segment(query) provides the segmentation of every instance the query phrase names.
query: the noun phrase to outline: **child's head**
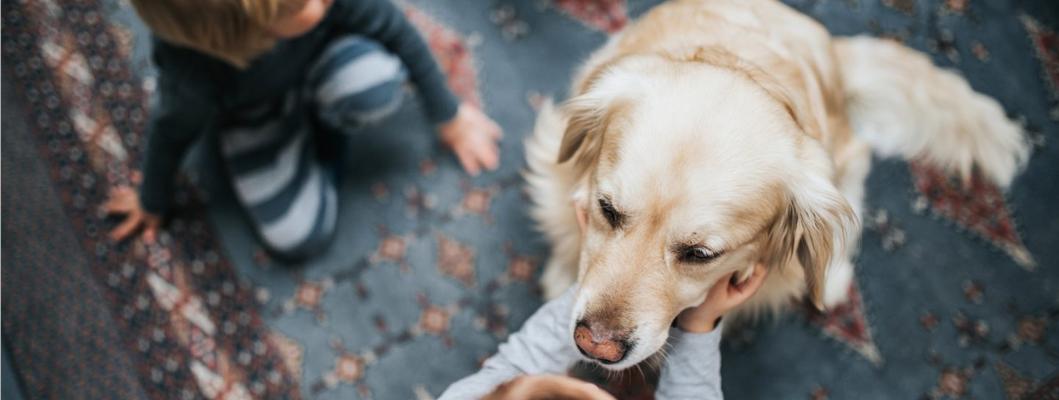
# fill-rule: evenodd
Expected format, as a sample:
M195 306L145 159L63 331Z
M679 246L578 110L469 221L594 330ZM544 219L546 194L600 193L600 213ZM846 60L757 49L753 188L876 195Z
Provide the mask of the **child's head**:
M270 49L277 39L299 36L309 31L323 18L332 0L131 0L136 11L154 33L166 41L195 49L226 61L240 68L245 67L253 58Z

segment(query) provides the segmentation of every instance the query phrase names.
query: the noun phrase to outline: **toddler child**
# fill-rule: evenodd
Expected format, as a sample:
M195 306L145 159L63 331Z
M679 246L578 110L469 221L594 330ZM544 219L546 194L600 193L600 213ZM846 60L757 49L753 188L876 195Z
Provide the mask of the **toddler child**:
M326 156L332 135L376 122L400 106L406 77L415 84L429 120L436 125L442 139L469 174L498 167L500 128L477 108L456 99L423 40L395 6L384 0L132 0L137 12L154 34L153 59L158 69L157 89L151 107L140 189L116 187L104 207L111 214L125 214L124 221L110 233L113 239L122 240L142 229L145 241L153 241L172 200L175 175L187 150L197 138L205 137L217 146L237 197L266 247L281 258L298 259L314 254L325 246L334 233L337 210L335 170Z

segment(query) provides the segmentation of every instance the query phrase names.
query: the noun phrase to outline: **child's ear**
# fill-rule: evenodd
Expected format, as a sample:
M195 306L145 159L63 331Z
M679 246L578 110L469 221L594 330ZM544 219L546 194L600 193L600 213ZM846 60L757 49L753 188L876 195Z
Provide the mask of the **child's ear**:
M587 228L588 208L588 198L585 188L577 190L571 200L571 204L574 209L579 229L582 236L585 234Z
M574 205L579 229L582 235L584 235L587 227L587 212L586 207L582 204L575 203Z

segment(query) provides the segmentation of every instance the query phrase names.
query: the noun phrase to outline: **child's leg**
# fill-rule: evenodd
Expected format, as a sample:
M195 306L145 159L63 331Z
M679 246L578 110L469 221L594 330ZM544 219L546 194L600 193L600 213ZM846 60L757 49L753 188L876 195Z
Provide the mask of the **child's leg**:
M336 130L347 130L375 122L389 115L399 107L403 98L403 87L407 74L399 58L387 52L380 44L360 36L344 36L335 40L325 49L310 71L307 86L308 95L315 103L320 120Z
M257 115L241 116L240 122L223 130L220 135L221 152L230 172L235 193L249 215L258 234L269 249L281 258L298 259L309 256L323 249L334 233L337 214L337 202L335 184L330 173L318 162L313 144L314 135L301 102L292 94L284 103L258 110Z

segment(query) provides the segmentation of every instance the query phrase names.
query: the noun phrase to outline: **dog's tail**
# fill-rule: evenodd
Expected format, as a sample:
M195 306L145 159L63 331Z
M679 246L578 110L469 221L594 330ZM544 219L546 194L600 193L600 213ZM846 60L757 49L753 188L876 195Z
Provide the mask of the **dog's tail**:
M527 190L532 202L531 215L551 244L552 253L541 277L541 285L545 298L549 299L557 297L576 280L576 271L580 245L580 235L578 230L571 192L577 178L571 168L571 163L561 164L557 162L562 136L566 127L566 122L562 115L553 105L550 99L541 105L532 135L525 142L528 169L523 173L527 184Z
M1028 159L1030 147L1020 126L1007 118L998 102L974 91L964 79L956 73L938 68L923 54L889 40L864 37L836 39L835 48L840 65L852 128L857 135L869 143L880 155L922 159L968 180L974 169L1001 187L1007 187Z

